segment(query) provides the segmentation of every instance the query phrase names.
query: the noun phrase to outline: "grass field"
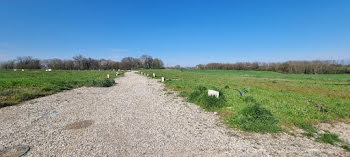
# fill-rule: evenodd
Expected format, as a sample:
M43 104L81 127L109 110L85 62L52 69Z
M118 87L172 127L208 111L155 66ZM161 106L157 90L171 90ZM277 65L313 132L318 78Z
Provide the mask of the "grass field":
M230 126L240 128L247 131L262 132L274 132L290 130L295 127L304 129L311 137L317 131L313 126L321 122L327 122L342 121L348 123L350 122L350 75L346 74L338 74L334 75L330 74L318 75L290 74L284 74L272 72L260 71L243 71L221 70L183 70L185 71L165 69L167 70L142 70L148 74L156 73L158 79L163 76L167 79L165 82L166 86L180 92L180 95L188 98L188 100L197 104L208 110L218 112L221 116ZM219 90L222 94L219 99L214 99L206 95L207 89L214 89Z
M86 71L70 70L56 70L48 72L43 70L28 70L22 71L4 70L0 70L0 107L3 107L17 104L23 101L43 96L52 94L60 91L65 90L71 89L83 86L94 86L107 87L113 85L115 76L115 71L93 70ZM105 78L107 74L110 74L110 79ZM120 71L119 73L121 74L124 72Z

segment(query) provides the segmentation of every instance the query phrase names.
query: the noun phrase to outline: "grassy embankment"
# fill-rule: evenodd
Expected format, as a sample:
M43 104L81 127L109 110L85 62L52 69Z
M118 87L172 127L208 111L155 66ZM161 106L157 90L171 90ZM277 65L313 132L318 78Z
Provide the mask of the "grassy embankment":
M207 70L183 70L185 71L165 69L166 70L143 70L143 72L149 73L152 77L152 73L156 73L158 78L164 76L167 80L165 82L166 86L180 92L180 95L188 98L188 100L197 104L210 111L216 111L229 125L243 130L257 132L272 132L287 131L297 127L305 130L305 135L310 136L317 135L317 131L314 125L323 122L342 121L346 123L350 122L350 74L333 74L315 75L293 74L283 74L274 72L258 71ZM206 95L207 89L215 89L221 91L220 99L215 99Z
M0 108L3 107L17 104L23 101L28 100L39 97L56 93L60 91L67 90L79 87L85 86L89 86L108 87L113 85L116 72L111 70L100 70L102 71L94 70L85 71L71 70L54 70L49 72L42 70L27 70L23 71L19 70L18 71L8 70L0 70ZM110 79L105 78L107 74L110 74ZM119 71L120 74L123 74L123 71Z

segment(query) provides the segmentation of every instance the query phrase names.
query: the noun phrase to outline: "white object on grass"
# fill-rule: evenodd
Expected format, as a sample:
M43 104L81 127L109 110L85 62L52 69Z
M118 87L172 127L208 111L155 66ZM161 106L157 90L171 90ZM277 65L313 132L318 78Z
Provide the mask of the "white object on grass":
M208 96L216 96L214 97L219 98L219 92L214 90L208 90Z
M24 69L21 70L24 71Z
M163 76L161 79L161 82L164 82L165 80L165 78Z
M110 78L109 74L107 74L107 78Z
M155 73L153 73L153 77L156 77Z

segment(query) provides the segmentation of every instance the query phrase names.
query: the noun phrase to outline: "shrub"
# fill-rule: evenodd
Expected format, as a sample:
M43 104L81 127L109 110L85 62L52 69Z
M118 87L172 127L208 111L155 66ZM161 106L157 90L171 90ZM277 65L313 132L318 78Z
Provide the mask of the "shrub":
M235 125L242 129L246 131L259 132L265 133L270 132L277 132L281 130L279 126L278 125L278 120L275 119L273 115L270 111L259 104L255 104L253 105L248 105L237 114L230 118L229 121L232 125Z
M189 97L189 101L190 101L197 104L202 106L205 109L210 110L216 108L220 108L224 106L226 101L223 92L215 88L212 89L218 90L220 94L218 99L214 96L208 96L208 88L207 88L203 86L199 86L191 93Z

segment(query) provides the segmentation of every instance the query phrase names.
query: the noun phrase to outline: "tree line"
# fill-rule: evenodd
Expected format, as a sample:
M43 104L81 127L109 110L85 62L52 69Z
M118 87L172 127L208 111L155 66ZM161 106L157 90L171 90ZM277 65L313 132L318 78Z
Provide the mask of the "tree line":
M334 61L324 61L316 60L314 61L290 61L279 63L270 63L248 62L240 62L232 64L224 63L210 63L205 65L201 64L196 66L197 69L214 69L235 70L250 70L271 71L283 73L309 74L333 74L350 73L350 67L349 65L345 65L340 62Z
M54 58L56 59L46 59L42 60L34 58L29 56L21 57L17 57L16 59L3 62L0 66L0 68L5 69L49 69L72 70L95 70L102 69L100 70L115 69L124 69L124 70L145 68L148 69L155 69L164 68L164 64L162 60L158 58L153 58L148 55L143 55L139 58L127 57L124 58L120 61L116 61L103 59L99 59L87 58L81 55L77 55L70 59L65 60Z

